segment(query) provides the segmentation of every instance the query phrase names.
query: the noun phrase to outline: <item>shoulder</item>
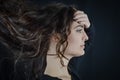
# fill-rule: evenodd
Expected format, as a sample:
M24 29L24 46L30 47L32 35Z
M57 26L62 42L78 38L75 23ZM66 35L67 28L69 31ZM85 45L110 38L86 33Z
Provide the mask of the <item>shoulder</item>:
M56 77L54 77L47 75L42 75L44 76L40 77L40 80L63 80Z
M12 74L14 69L14 65L13 67L14 63L14 59L12 58L12 54L1 42L0 44L0 80L12 80L11 77L12 79Z

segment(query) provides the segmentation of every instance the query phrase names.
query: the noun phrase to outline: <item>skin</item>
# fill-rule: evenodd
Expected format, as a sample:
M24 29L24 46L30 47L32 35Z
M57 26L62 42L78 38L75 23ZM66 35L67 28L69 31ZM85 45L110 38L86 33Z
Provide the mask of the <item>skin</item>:
M51 76L60 78L64 80L70 80L71 78L71 77L68 72L67 70L67 66L69 62L69 61L72 57L78 56L82 56L85 52L84 51L85 46L83 45L85 45L85 41L89 40L88 39L88 37L85 31L84 30L85 28L89 28L90 27L90 23L87 15L82 11L77 11L74 15L74 17L75 15L74 20L71 26L71 32L69 36L68 37L67 42L68 40L68 45L66 49L64 54L69 60L67 60L63 58L64 64L65 66L63 67L60 62L60 59L56 56L47 56L47 66L45 72L45 74L47 74ZM57 38L54 36L52 37L51 38L51 42L50 47L48 53L49 54L56 54L56 45L59 39L55 39Z
M66 56L70 59L73 57L78 56L80 56L84 54L85 42L86 41L88 40L88 37L85 31L84 30L84 26L81 25L75 21L74 21L71 28L71 33L68 37L68 47L66 48L65 55Z

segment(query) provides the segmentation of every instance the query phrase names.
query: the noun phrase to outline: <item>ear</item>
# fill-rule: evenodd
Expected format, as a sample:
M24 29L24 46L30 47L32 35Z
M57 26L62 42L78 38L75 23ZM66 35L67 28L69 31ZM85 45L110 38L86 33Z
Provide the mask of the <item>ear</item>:
M52 34L51 40L57 42L60 40L60 35L58 34L54 34L53 36Z

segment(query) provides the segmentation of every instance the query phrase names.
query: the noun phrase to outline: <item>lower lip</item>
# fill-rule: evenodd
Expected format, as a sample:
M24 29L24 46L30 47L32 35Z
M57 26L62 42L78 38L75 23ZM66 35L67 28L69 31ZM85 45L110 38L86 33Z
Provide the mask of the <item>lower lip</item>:
M84 49L85 47L86 46L82 46L80 47Z

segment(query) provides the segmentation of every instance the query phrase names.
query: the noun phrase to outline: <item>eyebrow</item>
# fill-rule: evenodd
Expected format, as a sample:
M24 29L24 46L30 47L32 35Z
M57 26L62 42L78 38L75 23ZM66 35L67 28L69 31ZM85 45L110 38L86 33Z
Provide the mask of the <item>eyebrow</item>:
M78 27L84 28L84 26L80 25L78 25L74 27L74 29Z

